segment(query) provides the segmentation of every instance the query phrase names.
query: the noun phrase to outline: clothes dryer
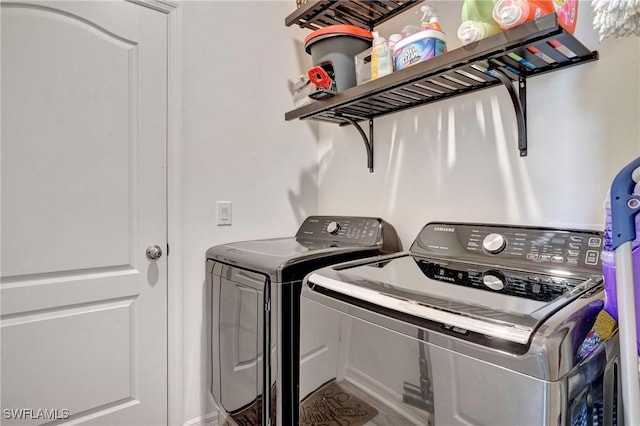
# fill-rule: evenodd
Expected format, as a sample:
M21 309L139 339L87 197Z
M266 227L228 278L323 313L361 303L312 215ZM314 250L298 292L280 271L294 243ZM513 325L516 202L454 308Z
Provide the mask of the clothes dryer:
M306 332L300 329L300 310L299 297L304 276L316 269L329 265L356 259L374 257L400 251L401 243L393 226L381 219L370 217L313 216L306 219L294 237L237 242L213 247L207 251L207 276L211 304L210 339L211 355L211 390L221 417L219 424L246 425L278 425L289 426L298 424L299 335ZM317 353L315 359L324 359L324 354Z

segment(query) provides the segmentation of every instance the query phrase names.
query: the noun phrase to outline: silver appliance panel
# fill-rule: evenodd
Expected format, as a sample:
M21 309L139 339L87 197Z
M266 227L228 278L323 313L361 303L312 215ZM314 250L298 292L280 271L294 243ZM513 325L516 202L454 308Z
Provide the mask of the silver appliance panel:
M516 355L498 349L477 345L450 335L396 319L326 295L314 292L305 286L300 307L306 311L320 311L324 321L302 316L302 328L311 329L309 334L301 336L301 346L331 347L331 340L309 345L314 335L322 335L330 324L339 323L341 327L333 344L339 347L331 365L322 370L301 367L300 378L301 421L319 417L317 406L310 403L326 382L335 382L348 394L354 395L375 409L375 415L365 424L378 426L395 425L491 426L495 425L556 426L580 425L613 426L619 409L614 395L619 384L616 377L617 336L597 347L587 358L576 358L578 346L586 334L577 318L592 321L603 296L601 287L584 295L572 305L571 320L558 313L549 319L549 327L537 333L525 354ZM597 422L587 417L597 415Z
M266 345L276 333L274 321L263 312L270 310L269 301L270 283L264 275L226 265L214 264L212 274L213 283L212 294L212 306L218 309L218 315L212 315L212 328L217 344L211 352L213 369L211 387L214 398L237 424L257 422L265 425L270 424L271 412L262 409L270 399L273 386L263 386L264 382L274 384L277 372L276 364L270 369L272 359L277 355L275 346L269 350Z

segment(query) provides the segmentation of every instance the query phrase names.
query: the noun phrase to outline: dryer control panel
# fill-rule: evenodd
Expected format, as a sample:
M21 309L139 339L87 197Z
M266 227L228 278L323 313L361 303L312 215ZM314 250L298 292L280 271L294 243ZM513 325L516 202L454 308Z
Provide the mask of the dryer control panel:
M383 233L387 228L391 226L381 219L368 217L319 216L310 216L304 222L296 234L296 238L313 239L319 239L325 241L341 242L353 244L360 244L370 246L379 245L383 238Z
M596 231L572 230L536 227L520 227L504 225L465 224L453 223L430 223L425 226L412 246L410 251L419 255L434 255L441 257L464 259L476 262L489 263L495 262L507 267L571 270L575 269L601 274L600 258L603 242L602 233Z

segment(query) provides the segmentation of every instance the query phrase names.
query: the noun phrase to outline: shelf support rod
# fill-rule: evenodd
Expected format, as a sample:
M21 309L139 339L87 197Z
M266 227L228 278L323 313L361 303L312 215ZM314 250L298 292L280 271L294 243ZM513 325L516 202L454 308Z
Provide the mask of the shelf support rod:
M511 80L506 74L497 68L493 68L492 71L495 75L503 84L506 88L509 94L515 110L518 132L518 148L520 152L520 156L523 157L527 155L527 131L526 108L526 80L524 76L520 75L518 79L518 92L516 93Z
M369 119L369 136L368 138L361 126L355 120L348 117L342 117L343 119L356 128L360 135L365 145L367 157L367 166L371 174L374 170L373 161L374 147L373 149L374 136L374 132L373 119Z

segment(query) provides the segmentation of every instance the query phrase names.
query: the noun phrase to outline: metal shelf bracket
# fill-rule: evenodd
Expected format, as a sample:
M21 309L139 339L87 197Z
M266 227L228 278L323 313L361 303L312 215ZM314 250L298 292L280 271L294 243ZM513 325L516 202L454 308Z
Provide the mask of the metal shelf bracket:
M365 145L367 157L367 166L371 174L374 170L373 162L374 148L374 132L373 119L369 119L369 136L367 136L361 126L355 120L348 117L342 116L341 119L343 119L356 128L360 135Z
M518 91L516 94L512 81L504 72L494 67L491 71L492 75L495 75L503 84L506 88L509 94L515 110L518 132L518 147L521 157L527 156L527 131L526 108L526 78L521 75L518 78Z

